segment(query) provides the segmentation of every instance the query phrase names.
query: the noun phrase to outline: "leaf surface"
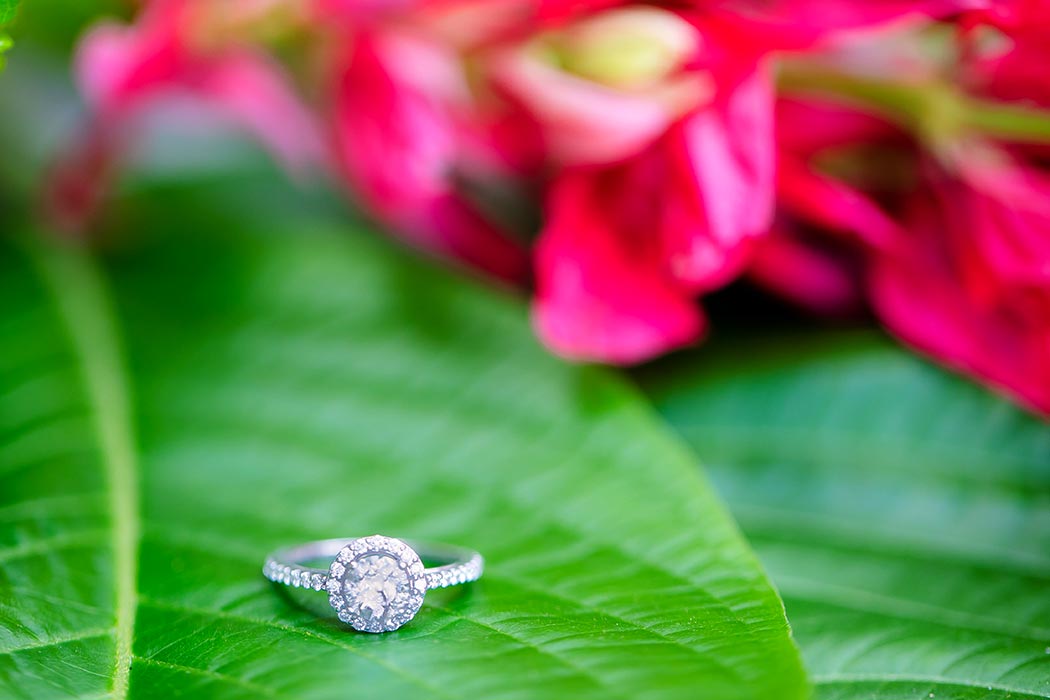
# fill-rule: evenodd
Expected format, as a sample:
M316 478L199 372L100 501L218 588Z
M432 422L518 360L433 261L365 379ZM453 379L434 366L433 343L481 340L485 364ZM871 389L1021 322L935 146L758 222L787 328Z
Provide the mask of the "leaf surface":
M0 0L0 69L3 69L5 65L5 54L10 48L12 44L11 40L7 33L3 31L4 27L13 20L18 10L19 0Z
M703 459L780 591L821 700L1031 700L1050 697L1050 426L980 388L946 373L871 334L764 337L761 344L730 340L642 377L660 409Z
M435 268L362 233L335 231L332 223L299 221L294 227L267 214L268 198L185 198L171 193L126 207L133 242L99 262L68 247L32 241L0 252L0 445L0 695L7 697L191 697L699 698L804 699L809 689L778 600L754 557L683 447L651 415L643 398L606 371L561 364L534 344L522 304ZM268 550L301 540L378 533L474 546L488 557L485 578L458 594L431 592L416 619L394 634L361 635L297 605L262 579L259 568Z
M0 0L0 26L1 26L9 22L14 18L18 8L19 0Z

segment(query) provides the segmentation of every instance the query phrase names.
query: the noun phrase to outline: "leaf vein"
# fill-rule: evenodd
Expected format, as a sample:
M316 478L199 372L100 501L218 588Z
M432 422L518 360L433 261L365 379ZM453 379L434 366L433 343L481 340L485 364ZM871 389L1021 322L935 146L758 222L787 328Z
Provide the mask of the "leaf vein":
M66 329L72 349L78 360L96 433L107 485L115 584L115 648L111 687L115 698L127 698L136 609L140 519L136 453L133 444L129 388L119 344L116 316L102 275L86 254L74 248L55 245L48 247L34 240L32 254L40 276L51 293L57 315Z

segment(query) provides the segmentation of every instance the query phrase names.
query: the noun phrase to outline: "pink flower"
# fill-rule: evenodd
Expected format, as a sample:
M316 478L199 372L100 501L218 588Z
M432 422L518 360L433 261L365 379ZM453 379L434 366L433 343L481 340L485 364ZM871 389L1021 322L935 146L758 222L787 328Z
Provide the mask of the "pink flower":
M1038 411L1050 414L1050 176L989 142L970 137L941 145L934 159L893 125L849 109L813 102L786 100L781 102L779 132L782 155L779 188L782 224L756 255L752 274L771 288L813 309L836 312L840 308L829 295L839 295L843 305L856 305L857 292L844 283L851 279L863 284L877 314L891 332L949 366L978 377ZM878 153L882 180L834 179L814 166L822 160L858 163L856 157L870 158Z
M238 36L254 22L281 8L280 0L233 0L221 6L199 0L153 0L147 4L134 25L103 24L91 29L78 46L74 63L76 79L92 113L90 122L53 167L43 191L43 208L52 223L63 231L79 232L88 227L105 198L120 160L131 147L139 117L169 98L187 96L256 137L291 172L299 174L321 159L322 149L312 115L303 107L280 66L262 51L251 47Z
M670 12L648 7L625 7L588 16L568 25L539 32L492 52L487 58L489 75L498 88L512 95L537 123L548 159L558 166L614 162L638 153L661 136L675 121L711 99L712 87L706 72L681 70L701 49L701 33L684 19Z
M695 114L673 126L657 143L617 165L570 168L557 177L548 206L548 222L541 235L536 263L538 288L535 315L539 334L550 347L568 357L617 363L636 362L697 339L702 325L693 296L726 283L742 269L749 250L748 240L765 232L772 207L772 140L761 135L768 125L768 85L756 76L733 91L723 103Z
M937 177L932 193L920 193L913 202L907 222L910 235L893 248L876 254L873 261L872 292L876 308L887 325L904 340L959 370L978 375L1040 412L1050 413L1050 178L1029 168L1005 161L995 164L986 162L966 164L959 177Z
M472 182L483 183L508 176L517 161L515 151L529 134L515 130L513 124L483 119L482 108L473 97L456 54L440 43L402 28L380 28L357 32L344 56L335 62L332 114L336 154L352 190L367 210L412 242L469 263L501 278L524 280L528 267L527 251L472 202L465 189Z
M804 255L837 262L839 273L866 268L867 293L876 312L891 332L944 363L1001 389L1036 411L1050 414L1050 177L1040 165L1045 148L1021 144L993 143L966 122L967 112L941 114L942 130L906 134L907 121L897 126L847 108L804 100L782 100L778 128L781 157L779 188L782 221L771 253L760 249L755 277L804 304L836 273L808 276L794 274L805 265L793 259L800 247ZM1050 14L1046 4L1021 1L970 14L967 21L989 21L1010 34L1009 41L995 53L974 45L974 27L964 36L965 62L952 67L965 78L964 86L984 97L1047 103L1042 66L1045 32ZM961 94L962 87L952 84L935 63L922 66L923 83L911 88L943 95ZM816 164L830 162L848 176L835 178ZM877 167L856 167L876 159ZM853 297L842 287L843 299Z
M258 138L292 171L300 171L319 157L320 147L312 117L301 104L281 68L264 53L225 36L224 32L234 31L239 23L276 4L271 0L239 0L217 11L210 3L193 0L151 0L133 26L105 24L96 27L81 41L74 63L81 90L97 114L98 121L116 131L123 130L139 112L172 95L187 94L212 107Z
M899 3L875 12L858 3L837 3L830 15L805 2L783 2L751 16L729 3L675 13L650 7L619 8L582 16L558 2L560 24L497 57L492 66L495 83L519 100L538 125L551 160L558 164L536 261L538 293L534 316L542 340L556 351L573 358L611 362L636 362L698 339L702 326L699 312L685 313L696 295L722 286L739 274L772 224L774 185L773 89L764 61L774 49L807 47L841 28L855 29L944 3ZM624 271L625 261L633 261L630 277Z
M328 126L329 153L362 208L413 243L515 281L528 276L527 240L513 228L518 203L541 200L545 219L535 247L535 326L546 344L568 358L630 364L698 340L707 324L695 298L744 275L822 314L854 311L867 296L887 326L906 341L1009 392L1036 409L1050 413L1050 181L1040 166L1045 150L972 136L940 66L921 50L899 53L895 43L857 44L848 56L890 73L910 65L909 79L935 87L930 109L900 120L891 104L885 119L809 99L775 98L770 58L785 52L815 51L864 31L963 12L967 55L959 73L974 96L1050 104L1043 72L1050 12L1041 0L935 0L634 3L618 0L288 0L153 0L133 27L102 26L87 36L77 57L78 80L98 116L85 144L55 171L53 197L71 221L93 207L123 145L125 128L138 114L173 93L196 96L254 135L293 171L319 159L321 149L312 121L278 66L261 50L276 12L311 34L311 65ZM998 53L979 52L976 36L986 23L1008 34L1013 43Z

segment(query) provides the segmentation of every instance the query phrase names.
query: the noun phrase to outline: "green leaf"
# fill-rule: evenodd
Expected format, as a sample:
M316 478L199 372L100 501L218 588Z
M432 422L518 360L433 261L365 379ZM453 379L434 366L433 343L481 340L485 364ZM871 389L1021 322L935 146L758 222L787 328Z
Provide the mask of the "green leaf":
M12 47L13 43L10 37L2 29L13 20L18 10L19 0L0 0L0 70L5 66L5 53Z
M0 0L0 13L8 12L8 19L13 20L17 14L17 27L14 33L18 45L26 48L29 56L25 65L32 68L37 79L43 76L41 72L48 64L42 62L46 54L54 53L51 58L57 60L56 66L67 66L65 77L69 80L68 65L76 43L93 24L100 22L116 20L127 22L142 3L128 0L33 0L27 3L16 0Z
M522 304L434 268L367 236L308 221L289 228L262 196L243 203L231 195L208 206L167 193L159 209L139 202L123 212L136 246L98 262L69 247L37 241L0 253L0 322L5 343L0 372L0 696L193 697L706 698L798 699L808 696L807 684L778 599L745 543L684 450L661 426L638 395L606 371L561 364L534 344ZM362 635L293 604L261 578L260 567L267 550L299 540L378 533L453 542L479 549L489 560L485 578L457 596L432 592L415 620L394 634ZM227 213L240 209L258 212L248 223Z
M19 0L0 0L0 27L8 23L14 19L19 5Z
M821 700L992 700L1050 698L1050 426L960 378L948 374L873 335L818 334L805 339L795 336L763 338L761 344L729 341L644 377L661 412L681 432L706 464L781 593Z

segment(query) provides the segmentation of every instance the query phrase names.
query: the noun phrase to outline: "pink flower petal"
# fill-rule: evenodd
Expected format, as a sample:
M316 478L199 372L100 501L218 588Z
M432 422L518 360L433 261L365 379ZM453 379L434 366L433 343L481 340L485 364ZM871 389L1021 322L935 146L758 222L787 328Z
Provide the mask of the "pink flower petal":
M859 191L829 177L814 172L792 155L783 155L778 170L778 193L783 207L793 215L834 232L843 232L856 235L869 246L884 247L894 244L903 233L897 223L873 201Z
M837 316L855 312L864 306L863 287L858 278L856 269L838 256L820 246L812 245L782 231L775 231L756 247L749 266L749 276L759 284L800 306L817 314Z
M641 361L698 339L705 324L697 306L665 276L661 265L646 264L646 256L633 249L611 222L600 190L589 173L563 174L550 196L549 218L536 249L537 295L534 307L534 321L540 337L553 350L568 358L625 364Z
M759 71L748 76L711 108L697 111L682 123L680 129L682 149L679 161L679 177L691 183L692 192L682 192L680 199L696 201L702 209L702 228L679 224L665 227L665 240L678 277L702 290L719 286L738 270L739 256L734 255L748 239L765 233L772 221L774 198L774 160L772 87L764 73Z
M215 62L202 77L196 91L208 104L212 105L263 143L291 172L300 173L322 159L323 146L312 116L304 107L282 74L281 69L266 56L248 51L227 53L221 60Z
M743 2L739 0L717 0L704 5L703 12L710 14L718 32L725 36L729 45L735 45L740 49L750 46L760 51L795 50L808 48L839 33L876 28L886 24L915 18L946 17L965 10L988 6L988 0L765 0L761 2Z
M976 375L1007 392L1038 411L1050 415L1050 285L1035 286L1003 275L983 258L974 239L988 233L972 227L981 224L955 209L964 203L954 196L948 203L919 200L909 220L910 241L900 249L875 257L872 275L872 296L879 314L890 329L909 343L955 368Z
M982 258L1002 276L1018 284L1029 284L1050 290L1050 178L1040 170L1012 162L1003 154L992 154L997 160L982 159L961 163L961 175L965 188L962 195L955 189L942 192L943 196L967 216Z
M780 149L807 159L827 151L857 145L884 144L908 146L908 141L899 128L884 119L855 107L847 106L838 102L809 97L804 98L780 96L776 104L776 137Z

